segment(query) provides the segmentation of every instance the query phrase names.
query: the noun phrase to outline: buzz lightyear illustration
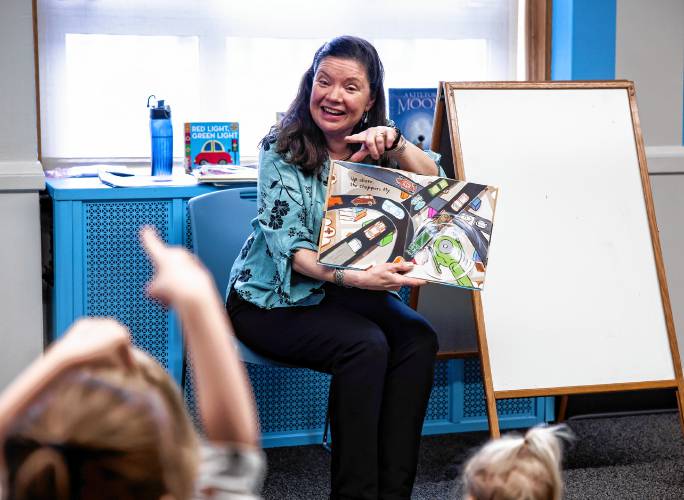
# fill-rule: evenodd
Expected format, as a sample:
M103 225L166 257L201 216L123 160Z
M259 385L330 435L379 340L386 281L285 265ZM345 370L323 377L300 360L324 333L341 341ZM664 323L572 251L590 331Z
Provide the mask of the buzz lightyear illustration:
M446 235L442 235L435 239L432 248L432 258L435 269L440 275L443 267L447 268L451 273L458 284L462 286L473 287L473 283L467 274L468 270L464 268L462 264L464 255L463 245L456 238Z

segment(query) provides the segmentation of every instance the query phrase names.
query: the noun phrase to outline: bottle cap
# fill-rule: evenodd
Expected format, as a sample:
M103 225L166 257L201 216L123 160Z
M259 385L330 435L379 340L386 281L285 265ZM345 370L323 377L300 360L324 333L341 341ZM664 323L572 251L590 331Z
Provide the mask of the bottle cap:
M150 119L171 119L171 110L169 105L162 107L150 108Z
M165 100L157 100L157 106L150 106L149 102L151 98L156 96L152 95L148 97L148 106L150 109L150 119L171 119L171 109L169 105L165 105Z

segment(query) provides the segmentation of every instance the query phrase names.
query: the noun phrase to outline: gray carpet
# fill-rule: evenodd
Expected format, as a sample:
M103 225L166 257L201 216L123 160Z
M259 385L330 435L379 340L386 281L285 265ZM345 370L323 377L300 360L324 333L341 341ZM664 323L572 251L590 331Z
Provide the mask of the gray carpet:
M570 500L581 499L684 499L684 442L677 413L658 414L603 418L578 419L568 422L578 439L565 453L566 498ZM264 498L276 500L327 499L329 476L329 454L320 446L267 449L269 471L264 490ZM460 499L462 495L459 477L462 464L473 450L487 439L487 434L481 432L427 437L423 438L418 472L412 498L418 500Z

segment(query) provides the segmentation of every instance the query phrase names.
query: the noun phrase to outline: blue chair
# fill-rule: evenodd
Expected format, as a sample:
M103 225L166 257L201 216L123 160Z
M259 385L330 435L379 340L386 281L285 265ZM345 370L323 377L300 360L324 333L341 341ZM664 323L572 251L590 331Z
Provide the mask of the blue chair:
M250 220L256 215L256 188L248 187L237 189L227 189L204 194L190 199L188 203L192 232L193 251L211 274L220 293L224 293L228 285L230 269L244 242L251 232ZM290 366L263 357L253 351L236 339L241 358L244 362L261 365Z
M250 222L257 212L256 205L257 192L255 186L246 188L226 189L205 194L189 199L188 204L192 233L193 251L213 276L218 290L222 293L226 290L233 261L237 258L242 245L251 232ZM236 338L236 342L241 359L247 363L270 366L296 368L296 367L269 359L258 354L246 346ZM328 449L329 408L326 415L323 439L323 446Z

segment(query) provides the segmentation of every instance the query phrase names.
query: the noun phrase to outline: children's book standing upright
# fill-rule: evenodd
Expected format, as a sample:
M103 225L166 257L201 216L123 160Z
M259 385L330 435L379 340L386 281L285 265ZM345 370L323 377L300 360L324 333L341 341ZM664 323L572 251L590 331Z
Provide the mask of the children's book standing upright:
M239 165L240 161L239 150L239 124L235 122L192 122L184 124L185 152L185 159L184 164L186 173L191 173L193 169L197 169L204 165Z
M415 88L411 89L391 88L388 90L389 102L389 117L402 132L406 139L421 148L426 150L431 148L432 132L437 91L435 88Z
M368 165L338 161L332 163L328 183L325 212L320 235L318 261L323 264L335 267L365 269L378 263L409 261L417 265L406 275L430 281L472 289L482 289L486 270L498 189L491 186L433 176L426 176Z

